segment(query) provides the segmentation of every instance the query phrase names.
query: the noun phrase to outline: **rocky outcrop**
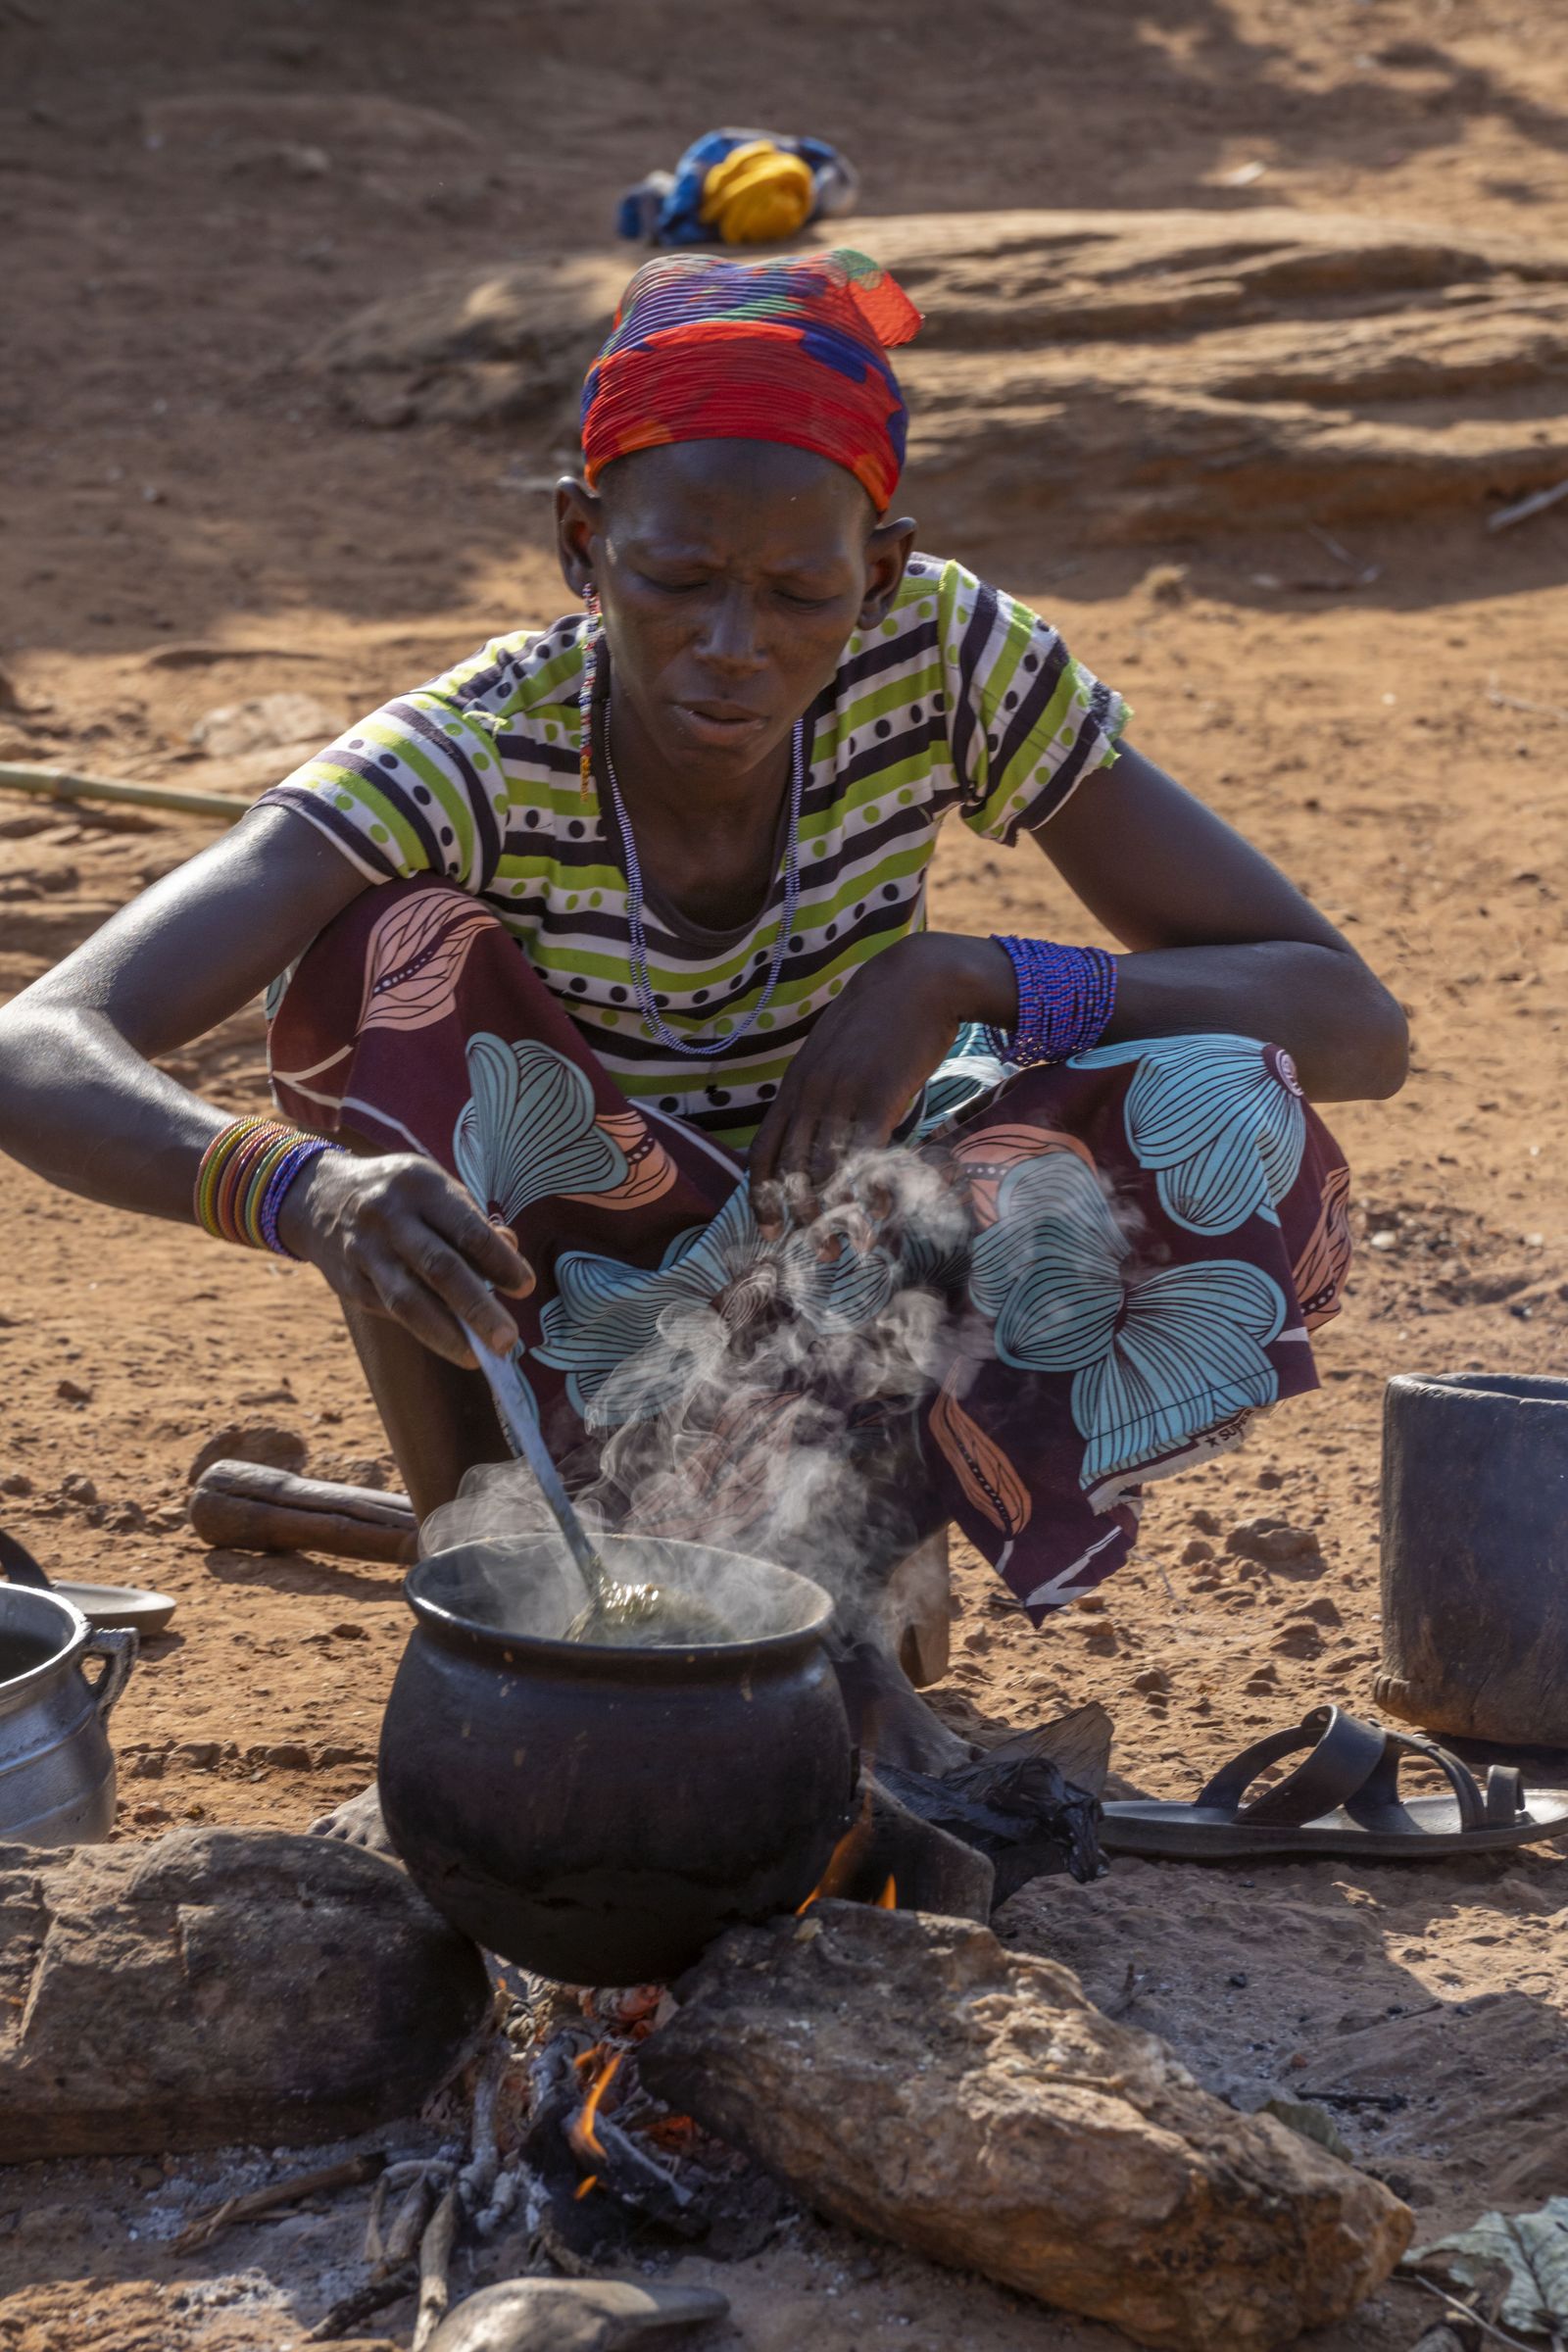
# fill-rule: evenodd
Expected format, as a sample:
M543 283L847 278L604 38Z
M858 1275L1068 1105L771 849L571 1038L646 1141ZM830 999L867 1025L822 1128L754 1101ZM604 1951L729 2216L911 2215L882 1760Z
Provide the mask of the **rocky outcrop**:
M1266 2117L1243 2117L1198 2086L1163 2042L1102 2016L1066 1969L1004 1947L984 1927L830 1901L804 1918L729 1935L677 1988L682 2007L638 2054L646 2086L754 2156L823 2213L1175 2352L1264 2352L1343 2317L1388 2275L1408 2243L1411 2215L1385 2187Z
M834 240L859 244L896 270L927 317L922 336L899 360L912 407L910 498L927 527L976 530L1082 511L1101 539L1162 539L1218 527L1346 522L1510 498L1568 475L1568 255L1513 239L1272 208L1249 212L953 214L836 223ZM353 413L375 423L531 418L571 439L576 389L631 268L624 249L441 275L359 313L307 360L338 384Z
M490 2008L491 1990L478 1952L445 1925L391 1863L330 1839L260 1831L205 1830L173 1833L151 1846L86 1847L55 1855L16 1846L0 1848L0 2159L176 2151L247 2141L299 2145L353 2134L416 2110L461 2062Z

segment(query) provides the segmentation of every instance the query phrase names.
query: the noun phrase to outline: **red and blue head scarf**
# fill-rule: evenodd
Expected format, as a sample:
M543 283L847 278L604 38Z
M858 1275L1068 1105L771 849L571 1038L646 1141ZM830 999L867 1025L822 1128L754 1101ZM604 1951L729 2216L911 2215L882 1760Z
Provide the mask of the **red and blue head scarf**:
M581 428L587 480L592 487L606 465L637 450L702 439L741 438L784 443L816 452L856 474L881 514L892 501L904 464L907 412L885 351L910 340L921 317L896 280L862 254L845 250L749 261L701 254L661 257L638 270L623 295L612 333L585 380Z

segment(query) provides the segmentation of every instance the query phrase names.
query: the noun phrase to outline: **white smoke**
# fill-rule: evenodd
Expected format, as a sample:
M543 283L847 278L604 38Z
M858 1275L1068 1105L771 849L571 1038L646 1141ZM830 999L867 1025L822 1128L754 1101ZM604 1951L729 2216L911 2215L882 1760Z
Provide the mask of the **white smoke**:
M657 1582L656 1555L671 1578L678 1555L659 1545L700 1544L807 1575L834 1599L839 1633L850 1642L871 1635L886 1576L934 1527L924 1407L941 1383L960 1400L980 1365L995 1359L997 1304L982 1312L971 1295L975 1214L956 1159L894 1148L861 1153L842 1168L810 1221L792 1220L776 1241L760 1235L743 1185L704 1230L676 1272L643 1276L660 1304L643 1346L623 1351L624 1319L594 1322L605 1300L618 1296L602 1260L563 1261L538 1355L575 1365L588 1440L560 1466L586 1524L600 1539L637 1539L611 1569L619 1582ZM994 1221L978 1246L1016 1276L1036 1247L1077 1248L1098 1279L1134 1283L1157 1261L1143 1214L1075 1151L1026 1155L1004 1221L1022 1221L1004 1252ZM567 1623L584 1603L581 1582L560 1544L528 1546L521 1539L554 1533L548 1506L524 1464L513 1462L469 1473L458 1499L425 1522L422 1549L483 1545L483 1582L491 1593L511 1552L536 1583L560 1560L559 1591L548 1606L531 1597L523 1613ZM778 1597L761 1576L736 1635L761 1630ZM1053 1312L1036 1289L1030 1303L1034 1329ZM1081 1187L1100 1204L1086 1225ZM727 1605L741 1588L725 1575Z

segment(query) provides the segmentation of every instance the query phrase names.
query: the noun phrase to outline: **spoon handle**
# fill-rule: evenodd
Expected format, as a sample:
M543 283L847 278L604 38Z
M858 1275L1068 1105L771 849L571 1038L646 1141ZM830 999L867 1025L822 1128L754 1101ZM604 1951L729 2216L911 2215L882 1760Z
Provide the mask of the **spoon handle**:
M512 1357L495 1354L465 1323L464 1331L490 1388L505 1434L514 1450L524 1459L535 1478L594 1601L601 1599L607 1580L604 1565L568 1495L548 1449L519 1372Z

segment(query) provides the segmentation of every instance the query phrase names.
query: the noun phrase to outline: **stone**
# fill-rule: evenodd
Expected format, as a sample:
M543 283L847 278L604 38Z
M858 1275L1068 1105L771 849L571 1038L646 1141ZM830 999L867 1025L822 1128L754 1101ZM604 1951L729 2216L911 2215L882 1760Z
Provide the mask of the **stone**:
M480 1955L426 1905L401 1871L363 1849L309 1836L212 1828L172 1832L156 1842L47 1852L0 1846L0 2148L6 2161L195 2150L245 2141L293 2146L350 2136L415 2112L466 2059L490 2011L491 1991Z
M630 270L624 254L522 262L482 271L443 270L351 315L306 356L304 368L328 380L352 416L377 427L426 420L492 423L565 407L603 338Z
M223 759L283 746L296 747L308 744L318 749L340 731L342 714L313 697L297 692L276 692L208 710L191 729L191 741L211 758Z
M229 1425L217 1432L197 1452L186 1476L193 1487L211 1466L225 1459L298 1473L308 1457L307 1442L299 1433L273 1424Z
M1387 2188L1267 2118L1241 2116L1200 2087L1159 2039L1102 2016L1066 1968L1003 1946L987 1929L966 1923L824 1901L810 1915L819 1933L803 1939L793 1919L729 1934L675 1989L680 2006L639 2051L640 2078L650 2090L749 2153L822 2213L1174 2352L1264 2352L1342 2318L1388 2276L1408 2244L1412 2216Z
M1278 1568L1298 1576L1311 1576L1321 1573L1326 1565L1315 1530L1298 1528L1278 1518L1263 1516L1236 1527L1227 1540L1227 1550L1232 1556L1251 1561L1268 1568Z
M672 2282L643 2284L614 2280L521 2278L482 2289L452 2311L428 2340L425 2352L616 2352L614 2348L719 2320L729 2311L728 2299L714 2289Z
M1163 541L1228 527L1276 531L1486 507L1559 481L1568 473L1568 253L1543 242L1381 218L1261 207L1237 216L1198 211L956 213L831 222L828 237L860 246L897 272L926 316L921 337L898 358L911 412L909 487L929 541L1082 514L1100 543ZM347 318L301 364L336 384L349 411L370 423L495 422L537 413L567 429L578 385L629 273L630 256L609 247L595 254L529 256L506 266L442 271ZM1358 573L1314 551L1288 584L1355 589Z
M91 1390L68 1376L57 1382L56 1395L61 1401L75 1404L84 1404L91 1401Z

